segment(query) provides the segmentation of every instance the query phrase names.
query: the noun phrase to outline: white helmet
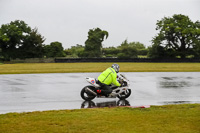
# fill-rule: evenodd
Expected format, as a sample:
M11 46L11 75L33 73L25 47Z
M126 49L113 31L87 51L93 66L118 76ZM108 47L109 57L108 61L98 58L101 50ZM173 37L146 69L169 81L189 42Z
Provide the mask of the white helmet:
M112 66L111 66L116 72L117 73L118 73L120 68L118 64L112 64Z

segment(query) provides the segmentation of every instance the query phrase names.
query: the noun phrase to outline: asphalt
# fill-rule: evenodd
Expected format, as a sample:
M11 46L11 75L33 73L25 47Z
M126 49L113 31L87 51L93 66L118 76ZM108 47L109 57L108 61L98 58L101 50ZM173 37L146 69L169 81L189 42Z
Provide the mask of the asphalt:
M0 114L15 112L43 111L46 110L73 109L87 108L91 108L121 106L131 106L154 105L179 104L184 103L200 103L200 72L132 72L128 73L124 73L130 81L132 92L131 96L125 100L120 100L116 98L96 98L91 102L87 102L83 100L80 96L80 92L82 88L89 84L85 81L85 77L98 77L99 73L68 73L46 74L22 74L0 75Z

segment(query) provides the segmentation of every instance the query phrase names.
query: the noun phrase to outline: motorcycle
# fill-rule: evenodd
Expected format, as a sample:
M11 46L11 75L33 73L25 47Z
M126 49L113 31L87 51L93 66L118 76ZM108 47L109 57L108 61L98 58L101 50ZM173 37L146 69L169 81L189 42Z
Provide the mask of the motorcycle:
M118 87L114 85L111 86L112 92L112 93L108 95L110 96L104 96L100 94L96 93L97 88L98 89L101 89L101 87L98 83L97 80L98 82L98 80L94 78L86 77L86 81L92 85L90 85L86 86L82 89L80 94L82 98L83 99L87 101L93 100L95 97L100 98L114 98L118 97L121 100L123 100L127 98L131 95L131 89L129 87L129 80L124 76L126 75L120 74L117 80L123 85L120 87Z

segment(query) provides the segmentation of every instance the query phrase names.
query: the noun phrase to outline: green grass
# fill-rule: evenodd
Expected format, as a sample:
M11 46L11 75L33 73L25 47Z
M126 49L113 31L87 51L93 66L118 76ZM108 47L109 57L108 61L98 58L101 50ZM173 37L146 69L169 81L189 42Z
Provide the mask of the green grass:
M0 65L0 74L17 74L36 73L63 73L82 72L101 72L112 65L114 63L24 63L18 64L4 64ZM200 63L118 63L120 66L120 71L123 72L200 72Z
M0 132L2 133L6 132L11 133L36 133L34 132L41 133L45 132L47 133L51 132L66 133L100 133L104 132L109 133L132 133L136 132L147 133L200 133L200 104L183 104L181 105L173 105L157 106L153 106L150 108L144 109L126 108L128 107L110 108L88 109L70 110L48 111L41 112L23 113L12 113L0 115Z

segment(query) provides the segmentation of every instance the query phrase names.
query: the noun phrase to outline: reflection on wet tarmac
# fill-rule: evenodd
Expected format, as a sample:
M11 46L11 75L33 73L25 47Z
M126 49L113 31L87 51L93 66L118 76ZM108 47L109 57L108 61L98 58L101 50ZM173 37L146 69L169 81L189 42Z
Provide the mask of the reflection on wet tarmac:
M125 100L119 100L117 101L113 100L115 101L102 102L96 103L93 101L85 101L81 104L81 108L97 108L110 107L125 106L130 106L130 105L129 101Z
M185 87L189 87L193 85L187 80L190 79L191 81L192 77L189 78L187 77L183 79L182 79L179 77L162 77L160 83L160 87L163 88L172 88L176 89Z
M160 103L166 105L169 104L189 104L194 102L186 101L167 101L166 102L162 102ZM197 101L197 103L198 103L198 102Z

